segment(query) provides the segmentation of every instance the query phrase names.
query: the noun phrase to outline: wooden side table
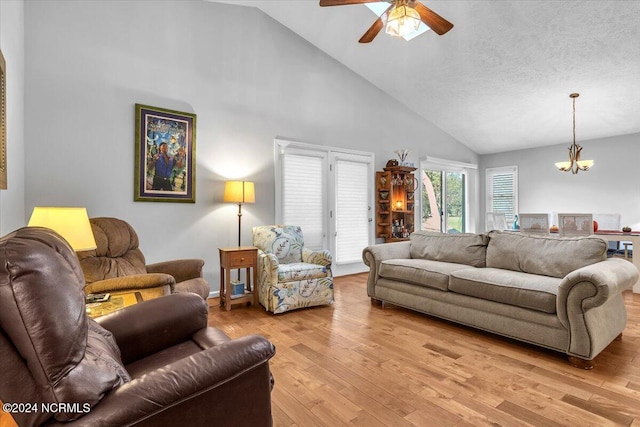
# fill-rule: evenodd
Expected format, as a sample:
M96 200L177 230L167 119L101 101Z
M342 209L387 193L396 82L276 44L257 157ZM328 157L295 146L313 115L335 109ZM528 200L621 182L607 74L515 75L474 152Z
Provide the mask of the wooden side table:
M258 248L253 246L237 246L235 247L219 248L220 258L220 306L224 305L227 311L231 310L231 305L239 303L250 302L257 306L258 304L258 293L256 287L257 254ZM244 295L238 296L232 295L231 288L231 269L241 269L245 267L246 275L245 291ZM251 278L250 273L251 268L252 270L253 279Z

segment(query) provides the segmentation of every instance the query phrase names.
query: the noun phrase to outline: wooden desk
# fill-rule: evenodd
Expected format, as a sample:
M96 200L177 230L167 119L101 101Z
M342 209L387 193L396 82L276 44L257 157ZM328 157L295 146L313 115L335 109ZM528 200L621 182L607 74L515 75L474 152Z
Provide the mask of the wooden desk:
M86 306L86 311L89 316L93 318L109 314L128 306L136 304L142 301L142 297L139 291L112 295L108 301L100 303L88 303Z
M633 245L633 251L632 262L640 272L640 232L634 231L627 233L615 231L601 230L603 231L596 231L595 234L604 238L610 241L631 241ZM640 293L640 278L633 287L633 293Z
M220 258L220 305L225 307L228 312L231 308L231 305L246 302L253 302L254 305L258 306L258 293L256 287L257 254L258 248L251 246L235 246L237 247L219 248ZM231 288L231 269L241 269L246 269L246 276L245 291L244 295L238 296L232 295ZM253 269L253 281L250 275L250 269Z

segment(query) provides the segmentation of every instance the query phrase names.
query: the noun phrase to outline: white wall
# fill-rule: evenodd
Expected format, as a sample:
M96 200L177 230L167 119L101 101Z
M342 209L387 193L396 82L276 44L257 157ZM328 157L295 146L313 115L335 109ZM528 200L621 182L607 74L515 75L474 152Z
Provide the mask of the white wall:
M24 2L20 0L14 1L0 1L0 47L6 62L6 129L7 151L7 190L0 190L0 236L24 225L25 207L25 180L24 103Z
M197 257L205 259L205 277L216 291L218 287L218 247L237 244L237 206L221 203L224 181L232 178L256 181L257 204L243 206L243 245L251 242L251 226L275 222L273 141L276 136L312 143L375 152L377 170L400 148L412 149L411 162L427 155L476 164L477 155L278 23L256 9L218 3L173 1L109 1L103 2L43 1L26 3L26 131L26 217L36 205L86 205L91 216L117 216L130 222L139 234L142 249L150 262L179 257ZM196 204L133 202L134 164L134 103L197 113L197 147Z
M640 229L640 169L637 164L640 159L640 133L586 141L575 141L583 146L582 158L594 160L596 164L588 171L582 171L575 175L569 172L561 172L554 166L555 162L568 160L568 146L572 143L481 156L480 160L482 204L480 212L485 212L485 169L492 167L518 165L519 201L519 211L531 213L556 212L585 213L622 213L622 225L629 225L635 230Z

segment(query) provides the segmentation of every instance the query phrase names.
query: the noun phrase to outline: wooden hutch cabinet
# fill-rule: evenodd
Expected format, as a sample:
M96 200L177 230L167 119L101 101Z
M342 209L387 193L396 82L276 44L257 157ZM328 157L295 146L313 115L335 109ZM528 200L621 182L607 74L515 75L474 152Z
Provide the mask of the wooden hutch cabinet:
M376 172L376 238L382 238L387 242L406 240L415 229L414 224L415 191L418 185L414 175L415 167L401 166L392 166Z

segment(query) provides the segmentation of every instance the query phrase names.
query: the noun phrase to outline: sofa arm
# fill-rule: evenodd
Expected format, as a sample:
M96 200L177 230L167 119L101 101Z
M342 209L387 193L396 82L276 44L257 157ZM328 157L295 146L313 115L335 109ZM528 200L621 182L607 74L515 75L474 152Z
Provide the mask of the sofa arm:
M278 272L279 262L277 258L274 254L270 253L266 253L259 249L258 252L258 279L260 283L269 284L269 283L276 284L278 280Z
M302 262L320 265L327 267L332 265L332 257L331 253L327 250L313 251L307 248L302 248Z
M267 426L272 424L270 398L271 380L267 361L275 354L275 347L263 337L253 335L236 339L189 356L133 380L108 393L90 412L71 423L65 423L66 426L106 426L143 425L198 425L215 424L211 419L212 414L223 414L225 425L238 425Z
M94 319L101 325L112 333L121 351L122 361L125 365L176 344L190 339L193 334L199 330L207 327L208 313L206 302L198 295L190 293L177 293L139 303L107 315Z
M163 273L168 274L174 277L177 283L191 279L202 277L202 269L204 265L204 261L201 259L180 259L178 260L165 261L147 265L146 264L147 273Z
M565 313L568 302L579 302L580 307L584 310L603 305L607 300L624 291L632 288L638 279L639 273L637 269L633 264L621 259L613 258L577 269L567 275L562 281L559 286L557 298L557 310L559 314ZM566 316L560 315L561 319Z
M86 294L108 292L131 291L142 289L157 288L167 286L171 293L173 292L175 283L174 277L168 274L157 273L153 274L141 274L117 277L108 279L100 280L86 285L84 289Z
M570 332L569 353L587 359L592 359L617 336L622 332L626 324L626 313L621 293L627 289L631 289L638 279L639 273L636 267L626 260L611 258L573 271L563 278L559 286L556 301L556 308L559 320Z
M257 282L256 287L258 291L259 301L265 308L269 309L271 302L268 294L271 287L276 285L278 281L278 271L279 263L277 258L274 254L266 253L260 249L258 249L258 259Z
M369 297L375 297L375 285L378 278L380 263L385 260L392 259L410 259L410 241L403 241L369 246L364 249L362 255L364 263L370 268L367 288Z

